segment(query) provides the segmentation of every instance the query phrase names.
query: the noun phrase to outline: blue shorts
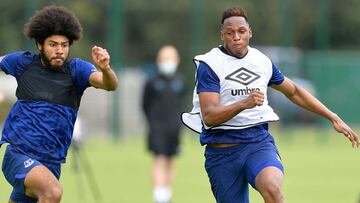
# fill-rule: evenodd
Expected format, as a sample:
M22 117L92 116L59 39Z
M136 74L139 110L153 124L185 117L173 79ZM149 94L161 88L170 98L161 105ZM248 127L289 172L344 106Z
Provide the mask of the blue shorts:
M12 186L13 190L10 196L10 200L17 202L30 202L37 202L36 199L30 198L25 195L25 190L24 181L26 176L34 166L43 165L49 169L59 180L61 169L60 164L56 164L42 163L25 155L20 153L14 148L10 145L8 145L4 154L2 165L2 170L4 175L6 179Z
M216 199L217 203L231 203L235 202L240 203L249 203L249 192L248 183L250 183L252 187L256 189L255 184L255 179L259 172L266 167L273 166L279 168L283 173L284 171L278 151L271 135L269 135L266 139L260 142L253 143L239 144L235 146L224 148L218 148L206 147L205 152L205 166L211 186L212 191Z

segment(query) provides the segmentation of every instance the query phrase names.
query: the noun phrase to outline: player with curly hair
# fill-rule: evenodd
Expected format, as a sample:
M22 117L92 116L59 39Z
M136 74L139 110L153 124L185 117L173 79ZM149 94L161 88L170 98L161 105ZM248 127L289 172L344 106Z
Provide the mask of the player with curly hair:
M81 38L82 28L80 22L72 12L64 7L52 5L44 8L36 12L25 26L25 34L30 38L34 39L39 54L22 51L14 52L0 57L0 70L16 78L18 86L16 92L17 99L10 112L5 123L0 144L7 143L2 166L3 175L13 187L9 202L60 202L62 194L62 188L59 182L61 170L61 164L65 162L68 149L70 145L74 127L82 95L87 88L91 86L109 91L116 90L118 82L117 76L110 66L110 56L106 49L94 46L91 53L94 64L78 58L68 59L70 46L73 42ZM96 66L101 70L97 72Z

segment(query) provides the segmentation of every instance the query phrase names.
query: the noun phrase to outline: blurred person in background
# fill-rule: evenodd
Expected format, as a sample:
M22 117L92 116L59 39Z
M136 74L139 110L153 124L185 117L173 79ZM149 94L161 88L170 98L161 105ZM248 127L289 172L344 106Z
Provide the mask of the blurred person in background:
M194 58L196 66L196 85L193 98L194 107L192 112L182 114L183 122L192 129L200 133L200 140L202 145L206 145L205 152L205 166L214 196L218 203L249 203L248 183L259 192L266 203L280 203L284 202L282 186L284 168L281 161L279 153L273 138L268 131L268 123L279 119L267 102L267 90L269 86L281 92L292 102L329 120L336 131L343 134L351 143L353 147L358 147L360 143L356 134L341 118L326 107L306 90L284 76L268 57L256 49L249 46L249 41L253 34L245 11L241 8L236 7L225 10L222 15L220 32L223 45L215 48L203 55L199 55Z
M153 188L153 197L156 203L169 203L172 197L171 185L174 177L175 163L175 157L179 152L179 140L181 124L180 115L183 108L184 86L184 81L176 72L180 60L177 49L174 46L166 45L159 50L157 56L157 74L149 79L146 83L143 94L142 106L148 123L148 135L147 139L148 148L154 156L152 170Z
M4 156L2 167L3 174L7 180L13 187L9 202L60 202L62 195L62 188L59 182L61 170L61 164L65 163L68 149L70 145L76 119L82 95L89 86L110 91L115 90L118 83L116 75L109 65L110 59L109 53L103 48L94 46L91 51L93 62L102 71L97 71L94 65L79 58L69 59L70 47L74 41L80 39L82 31L82 27L76 16L69 10L63 7L52 5L37 11L29 20L25 27L25 34L35 41L35 45L39 53L20 51L7 54L0 58L0 70L16 78L18 86L16 92L17 100L13 106L5 122L0 144L8 143Z

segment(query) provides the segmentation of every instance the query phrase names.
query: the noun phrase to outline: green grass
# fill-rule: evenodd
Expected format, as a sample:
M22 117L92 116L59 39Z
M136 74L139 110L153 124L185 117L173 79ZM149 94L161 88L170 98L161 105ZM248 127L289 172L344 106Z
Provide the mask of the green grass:
M328 129L311 128L282 130L274 128L273 133L282 157L285 168L284 191L286 201L292 203L358 203L360 196L360 153L359 149L353 149L345 138ZM71 152L69 152L68 162L62 168L61 182L64 188L63 203L89 203L93 202L116 203L147 203L152 202L152 194L150 174L151 157L146 150L143 137L127 137L114 144L111 140L95 138L89 139L82 150L83 159L87 158L90 164L102 197L102 201L94 201L85 171L81 170L80 173L75 173L73 166L74 162ZM214 202L204 167L203 148L199 145L197 136L193 134L185 134L183 138L183 150L177 161L177 171L173 188L174 194L173 203L210 203ZM7 202L11 188L4 178L0 175L0 203ZM251 203L257 203L263 202L259 194L251 190ZM1 148L0 154L1 158L5 148Z

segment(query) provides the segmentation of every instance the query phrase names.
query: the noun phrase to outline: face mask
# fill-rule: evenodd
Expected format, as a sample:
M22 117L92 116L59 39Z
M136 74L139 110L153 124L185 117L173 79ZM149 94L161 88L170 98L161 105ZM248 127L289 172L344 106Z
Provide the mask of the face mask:
M171 60L166 60L168 61L163 61L159 63L158 68L159 72L164 75L170 75L168 76L174 75L177 69L177 64L176 62Z

